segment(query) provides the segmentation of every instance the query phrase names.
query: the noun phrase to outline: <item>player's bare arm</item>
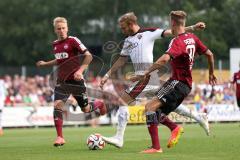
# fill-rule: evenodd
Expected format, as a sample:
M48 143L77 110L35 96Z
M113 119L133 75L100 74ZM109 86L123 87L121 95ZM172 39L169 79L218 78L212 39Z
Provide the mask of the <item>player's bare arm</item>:
M168 63L168 62L171 58L169 54L166 53L164 54L154 63L149 67L150 68L146 70L143 76L138 76L134 77L135 79L135 81L142 80L146 79L150 74L152 72L156 70L157 69L159 69L163 66Z
M87 50L84 54L84 59L81 66L80 67L74 74L74 79L77 80L82 80L83 78L83 73L87 68L88 66L91 62L93 58L91 53L88 51Z
M206 55L208 61L209 75L209 83L212 85L216 85L217 81L217 79L215 75L214 74L214 57L212 52L208 49L204 55Z
M147 71L145 71L145 77L149 76L149 74L157 69L159 69L163 66L168 63L168 62L171 58L169 54L166 53L162 55Z
M199 22L194 25L185 27L185 29L187 32L200 31L205 29L206 28L206 24L203 22Z
M143 75L139 75L131 74L133 75L129 75L126 79L130 81L134 82L138 81L143 78Z
M198 31L204 30L206 28L206 24L203 22L199 22L194 25L189 26L185 27L185 31L189 32ZM170 29L166 29L168 30L165 30L163 34L164 34L164 37L168 37L172 36L172 31Z
M105 84L111 75L111 74L115 72L121 67L125 64L128 58L127 56L120 56L117 60L105 75L102 79L100 83L100 88L103 89L104 84Z
M37 67L39 67L52 66L57 65L57 61L55 58L54 60L46 61L38 61L36 64Z

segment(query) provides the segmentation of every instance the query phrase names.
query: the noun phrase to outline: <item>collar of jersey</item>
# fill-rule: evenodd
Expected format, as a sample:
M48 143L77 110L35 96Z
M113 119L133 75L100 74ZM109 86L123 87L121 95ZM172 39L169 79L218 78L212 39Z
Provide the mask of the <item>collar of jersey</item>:
M142 27L141 29L140 27L138 31L131 35L129 36L134 36L141 31Z
M184 32L180 34L177 35L180 36L186 34L188 32Z
M56 41L60 43L63 42L69 38L69 36L66 36L68 37L62 40L58 40Z

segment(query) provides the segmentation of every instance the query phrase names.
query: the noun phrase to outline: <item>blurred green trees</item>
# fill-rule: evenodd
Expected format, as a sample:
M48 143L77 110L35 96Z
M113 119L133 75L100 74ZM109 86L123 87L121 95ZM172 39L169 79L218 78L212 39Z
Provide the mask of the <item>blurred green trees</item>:
M208 28L203 32L196 33L203 41L215 54L217 59L223 59L227 60L229 57L229 48L234 47L240 47L240 33L239 29L240 23L240 1L232 0L200 0L196 1L188 0L149 0L147 1L141 0L55 0L1 0L0 3L0 52L1 56L0 65L33 65L38 59L50 59L54 57L51 54L51 42L56 38L53 30L52 21L55 16L63 16L67 18L69 22L70 31L70 35L78 36L86 46L101 46L108 41L114 41L119 42L124 38L119 29L117 23L117 18L122 14L129 11L134 11L138 17L140 25L146 27L152 26L164 28L168 28L168 15L171 10L184 10L189 14L187 24L190 25L200 21L206 22ZM155 46L154 53L158 55L164 52L167 48L169 39L157 42ZM105 54L103 50L95 52L101 52L104 59L108 60L109 54ZM93 53L99 55L99 53Z

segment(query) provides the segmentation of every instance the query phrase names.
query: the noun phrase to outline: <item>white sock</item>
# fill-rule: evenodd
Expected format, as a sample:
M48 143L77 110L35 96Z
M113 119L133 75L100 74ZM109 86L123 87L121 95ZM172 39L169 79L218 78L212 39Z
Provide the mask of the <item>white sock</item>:
M191 118L197 121L197 122L201 121L201 117L200 117L198 112L192 111L188 108L185 106L181 104L182 105L179 105L177 109L174 110L174 112L178 113L180 115Z
M118 119L117 130L116 137L120 139L123 139L124 135L125 129L126 128L129 116L129 111L127 106L120 106L118 110Z

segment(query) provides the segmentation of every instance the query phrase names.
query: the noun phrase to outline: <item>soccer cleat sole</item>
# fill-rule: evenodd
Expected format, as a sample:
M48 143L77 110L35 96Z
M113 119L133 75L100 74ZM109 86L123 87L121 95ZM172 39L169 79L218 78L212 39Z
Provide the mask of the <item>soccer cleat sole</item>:
M184 132L182 126L179 130L179 131L176 137L174 138L176 139L171 140L167 145L168 148L171 148L175 146L178 142L181 136Z
M163 150L162 149L156 150L146 149L148 150L145 150L138 153L145 154L150 154L163 153Z

